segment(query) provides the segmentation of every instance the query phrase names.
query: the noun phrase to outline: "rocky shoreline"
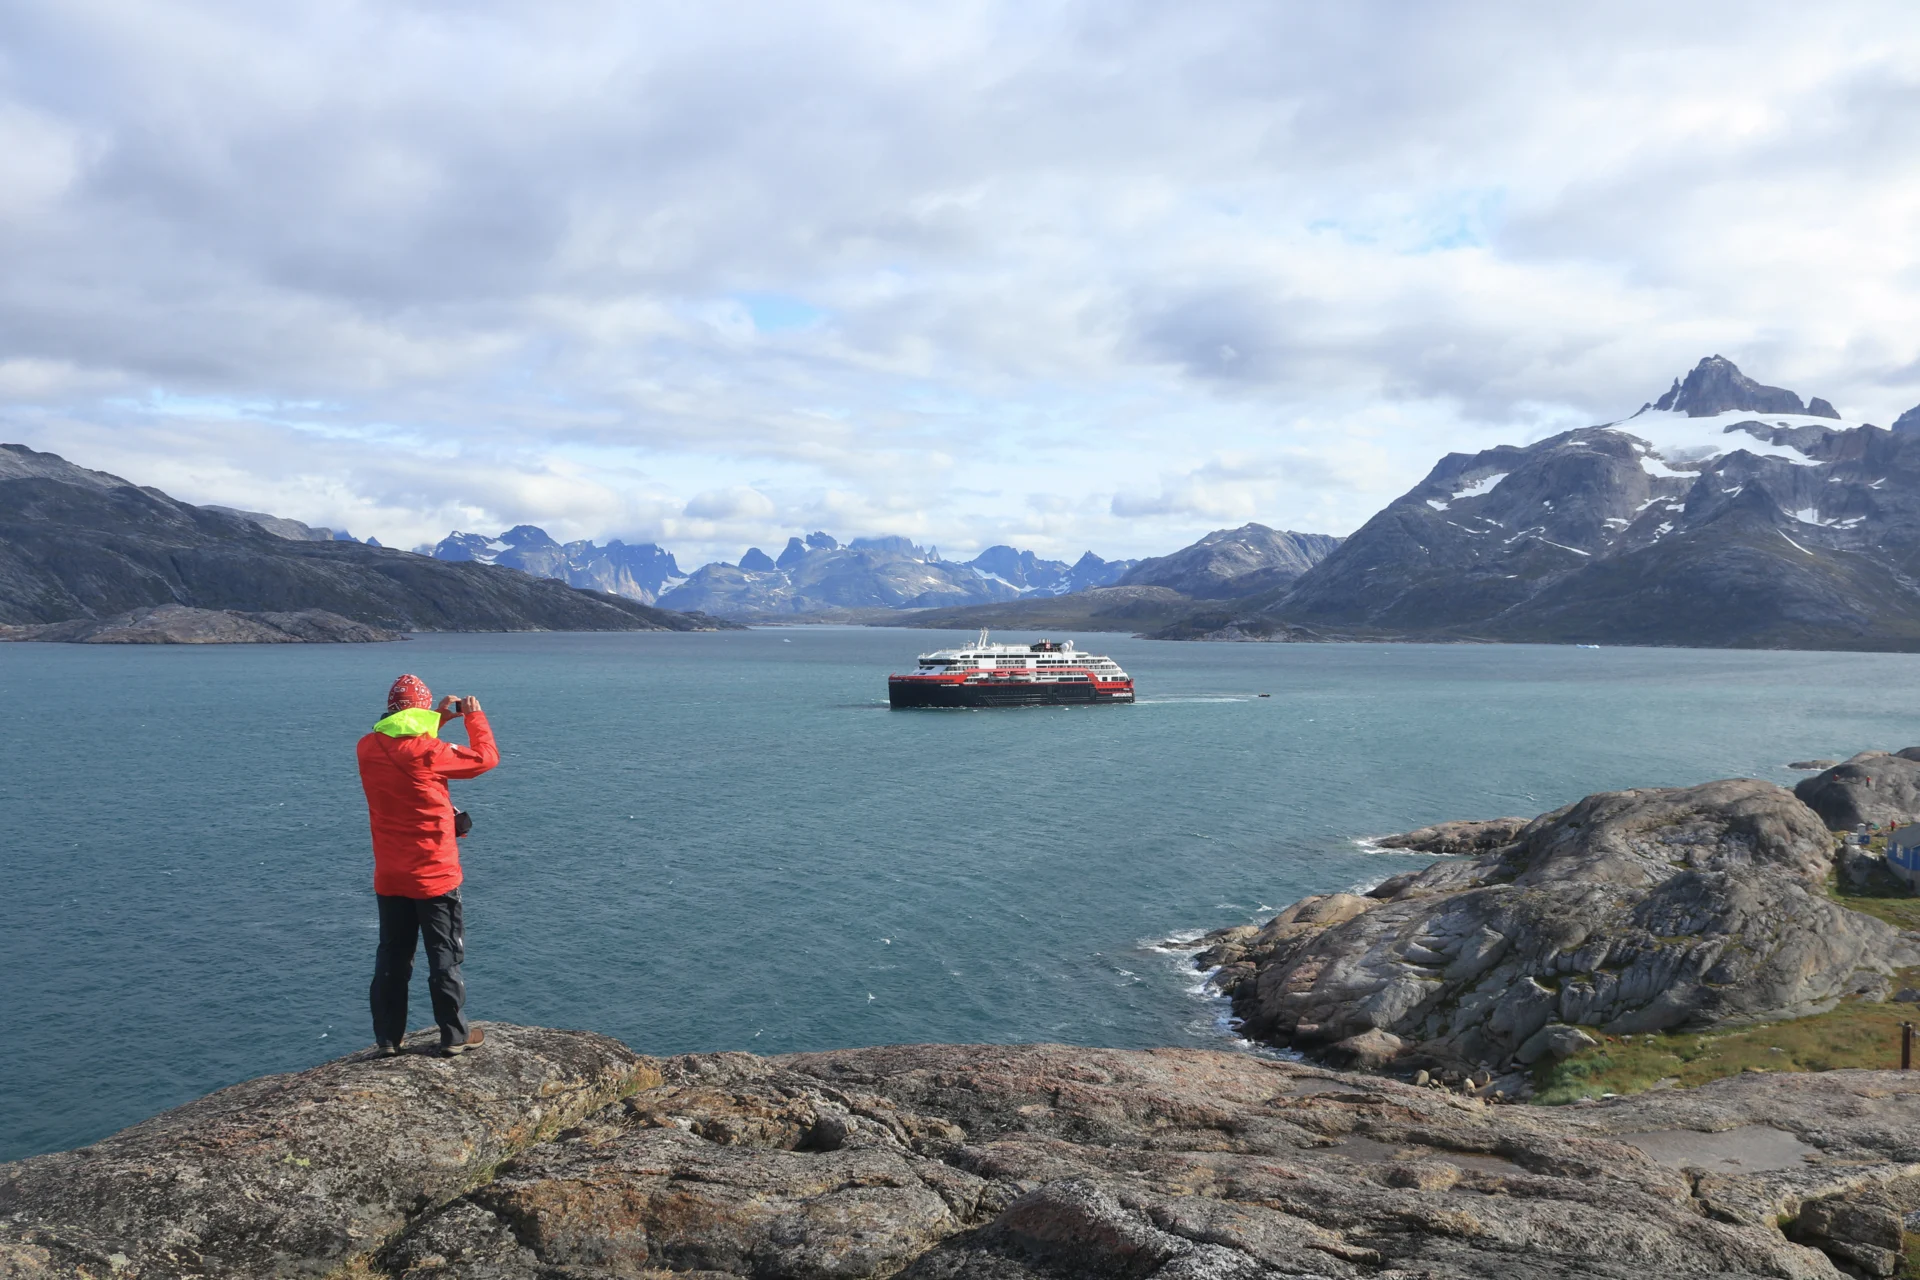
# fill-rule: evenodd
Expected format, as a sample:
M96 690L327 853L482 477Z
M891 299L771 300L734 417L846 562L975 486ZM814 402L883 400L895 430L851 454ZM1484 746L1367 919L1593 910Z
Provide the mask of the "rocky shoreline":
M1572 1108L1501 1107L1392 1080L1214 1050L1119 1051L1049 1046L905 1046L764 1058L735 1053L649 1059L602 1035L487 1024L488 1048L462 1058L350 1056L304 1072L241 1083L81 1149L0 1165L0 1274L19 1280L59 1277L403 1277L407 1280L548 1280L656 1276L1030 1280L1117 1276L1178 1280L1253 1280L1257 1277L1570 1277L1892 1275L1906 1218L1920 1209L1920 1074L1889 1072L1759 1075Z
M1596 1037L1776 1021L1825 1012L1847 997L1885 1000L1900 969L1920 964L1920 935L1846 908L1827 895L1829 877L1886 888L1885 860L1841 848L1829 828L1909 820L1920 810L1920 751L1864 753L1802 782L1794 792L1755 779L1598 794L1536 818L1449 822L1377 841L1380 847L1448 855L1450 860L1392 877L1364 894L1318 894L1294 904L1266 923L1218 930L1197 941L1195 963L1232 1005L1240 1034L1341 1065L1430 1078L1506 1099L1527 1099L1535 1066L1592 1047Z

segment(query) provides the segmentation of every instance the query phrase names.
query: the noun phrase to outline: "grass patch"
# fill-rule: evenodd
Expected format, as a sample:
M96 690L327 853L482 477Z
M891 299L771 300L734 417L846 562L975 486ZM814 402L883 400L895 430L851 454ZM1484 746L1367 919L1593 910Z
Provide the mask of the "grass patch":
M1665 1080L1686 1088L1751 1069L1805 1072L1849 1068L1892 1069L1899 1067L1900 1025L1905 1020L1920 1023L1920 1005L1855 1000L1824 1014L1767 1025L1701 1032L1674 1032L1605 1039L1602 1044L1559 1062L1535 1067L1535 1103L1554 1106L1588 1098L1644 1091ZM1908 970L1896 975L1894 987L1920 984L1920 971Z
M1920 896L1915 896L1909 891L1877 893L1864 893L1843 889L1838 883L1836 877L1830 876L1826 887L1827 897L1847 908L1882 920L1900 929L1920 930Z

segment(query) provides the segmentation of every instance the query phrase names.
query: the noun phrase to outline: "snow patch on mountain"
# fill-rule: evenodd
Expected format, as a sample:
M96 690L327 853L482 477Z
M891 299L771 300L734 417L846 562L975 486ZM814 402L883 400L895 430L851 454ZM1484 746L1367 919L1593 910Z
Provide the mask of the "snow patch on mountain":
M1761 414L1735 409L1710 416L1690 417L1685 414L1648 409L1605 428L1643 443L1642 466L1650 475L1663 478L1691 478L1702 465L1739 450L1804 466L1816 466L1821 464L1787 442L1775 443L1754 432L1813 427L1825 431L1845 430L1861 425L1813 415ZM1689 467L1683 472L1673 467Z

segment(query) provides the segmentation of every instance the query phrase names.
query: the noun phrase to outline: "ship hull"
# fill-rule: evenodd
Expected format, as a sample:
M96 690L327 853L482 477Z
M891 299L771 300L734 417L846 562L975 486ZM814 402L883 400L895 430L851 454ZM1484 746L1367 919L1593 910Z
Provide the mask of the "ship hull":
M926 680L889 680L889 703L893 709L935 709L1122 704L1134 701L1132 689L1101 689L1086 683L1019 681L978 681L964 684Z

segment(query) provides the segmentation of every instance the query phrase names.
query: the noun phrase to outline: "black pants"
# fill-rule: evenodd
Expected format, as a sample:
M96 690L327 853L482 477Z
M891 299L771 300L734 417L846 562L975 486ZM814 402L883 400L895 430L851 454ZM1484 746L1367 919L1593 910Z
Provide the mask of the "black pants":
M428 900L378 894L379 938L370 1001L376 1042L399 1045L406 1034L408 993L417 941L423 934L429 969L428 987L443 1046L466 1043L470 1031L463 1011L465 991L460 965L464 959L464 933L459 889Z

